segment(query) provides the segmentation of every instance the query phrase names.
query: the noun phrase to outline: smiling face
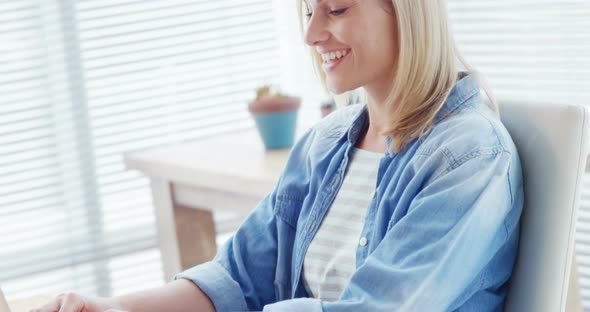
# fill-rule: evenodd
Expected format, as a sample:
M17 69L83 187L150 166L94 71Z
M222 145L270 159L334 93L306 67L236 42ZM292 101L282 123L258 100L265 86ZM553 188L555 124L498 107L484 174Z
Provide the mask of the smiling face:
M338 94L364 86L368 91L375 90L386 92L391 86L398 53L398 37L397 24L391 1L379 0L305 0L303 4L304 12L307 16L305 39L306 43L317 51L323 60L322 69L325 74L327 87L332 92Z

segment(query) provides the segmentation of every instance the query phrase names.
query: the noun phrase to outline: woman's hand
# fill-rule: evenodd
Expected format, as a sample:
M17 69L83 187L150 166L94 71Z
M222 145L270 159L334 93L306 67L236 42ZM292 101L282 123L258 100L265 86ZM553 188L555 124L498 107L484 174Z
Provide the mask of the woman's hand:
M183 312L189 309L193 311L204 312L215 312L215 308L213 304L204 292L195 284L191 281L184 279L179 279L158 287L127 294L110 298L94 297L88 297L73 293L64 294L57 297L49 303L42 307L29 311L32 312L126 312L130 311L153 312Z
M30 312L124 312L120 306L115 301L110 298L93 298L87 297L74 293L67 293L58 296L50 302L42 307L30 310Z

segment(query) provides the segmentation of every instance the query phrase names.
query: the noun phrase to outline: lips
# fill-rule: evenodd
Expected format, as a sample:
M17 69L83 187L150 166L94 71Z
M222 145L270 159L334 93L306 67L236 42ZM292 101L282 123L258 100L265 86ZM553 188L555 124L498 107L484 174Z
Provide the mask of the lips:
M346 56L350 51L350 49L343 49L339 50L335 50L328 52L321 53L321 56L322 58L325 62L333 60L339 59Z
M324 59L324 63L323 61L322 67L325 72L329 72L332 71L339 65L348 58L350 54L350 50L345 50L348 52L343 53L339 51L338 52L340 52L340 57L338 57L337 52L330 52L331 53L329 54L334 53L334 57L333 59L331 54L329 58L325 59L324 55L328 53L322 54L322 56Z

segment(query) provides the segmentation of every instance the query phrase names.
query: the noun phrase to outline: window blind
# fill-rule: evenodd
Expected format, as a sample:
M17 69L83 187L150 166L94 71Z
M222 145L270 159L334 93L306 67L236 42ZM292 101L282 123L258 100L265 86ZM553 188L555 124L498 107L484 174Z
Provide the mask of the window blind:
M488 79L492 89L499 101L506 100L517 100L548 103L564 103L590 105L590 1L582 0L569 0L559 1L549 0L479 1L459 0L448 0L453 29L460 49L464 54L468 62L475 66ZM579 279L584 309L590 311L590 182L588 173L582 197L576 236L576 255L578 263Z
M0 2L0 183L0 284L9 299L74 290L88 294L110 296L164 283L156 240L154 214L148 180L136 172L129 172L124 169L123 153L165 144L175 143L253 127L253 123L246 109L246 103L254 94L254 88L264 83L277 83L279 76L279 50L271 0L202 0L148 1L126 0L24 0Z

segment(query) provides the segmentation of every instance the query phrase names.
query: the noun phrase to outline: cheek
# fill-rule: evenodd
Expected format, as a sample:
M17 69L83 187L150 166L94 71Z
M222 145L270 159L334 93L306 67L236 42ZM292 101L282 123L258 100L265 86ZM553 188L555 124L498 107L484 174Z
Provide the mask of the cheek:
M353 60L356 64L362 68L380 66L382 65L383 57L387 55L387 50L389 50L386 34L375 31L374 27L363 27L354 33L354 37L351 33L351 46L354 51L353 56Z
M373 44L373 54L377 60L378 59L382 66L390 66L394 65L397 61L398 49L398 43L396 39L396 35L389 28L385 31L381 31L379 35L375 37Z

